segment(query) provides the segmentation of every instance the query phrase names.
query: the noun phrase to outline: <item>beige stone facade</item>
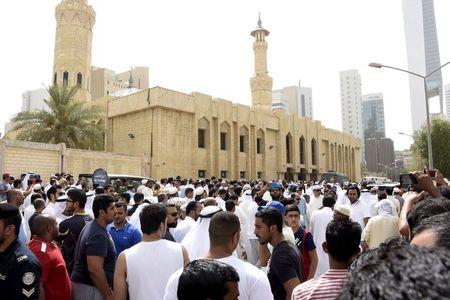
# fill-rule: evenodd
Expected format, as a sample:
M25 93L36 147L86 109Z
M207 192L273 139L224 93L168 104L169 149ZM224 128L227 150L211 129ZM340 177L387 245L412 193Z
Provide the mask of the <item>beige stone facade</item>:
M263 28L259 18L258 27L250 33L254 38L255 74L251 79L252 107L245 106L199 93L187 94L157 87L107 102L107 120L106 149L111 152L144 155L149 160L149 176L157 178L179 175L188 178L218 177L232 179L249 179L260 178L268 180L281 179L289 179L318 180L321 172L333 170L347 174L353 180L360 180L360 141L350 135L323 127L320 122L300 117L296 114L288 114L283 110L272 111L272 79L267 72L267 43L266 38L269 32Z
M31 171L40 174L44 181L48 182L50 176L56 173L63 172L72 174L76 176L83 173L91 173L98 168L103 168L111 174L129 174L139 176L147 176L148 163L143 156L123 155L105 152L90 151L66 148L64 144L57 145L18 141L6 140L0 139L0 174L7 172L15 176Z
M93 171L97 167L103 167L110 172L149 176L159 178L179 175L186 178L219 177L231 179L318 179L321 172L333 170L347 174L353 180L360 180L360 141L352 136L322 126L321 122L300 117L296 114L289 114L282 110L272 110L272 79L268 74L267 65L268 31L263 28L259 19L257 28L250 33L254 38L253 48L255 55L255 73L250 82L252 97L251 107L216 98L197 92L187 94L159 87L148 89L122 97L113 97L107 94L108 89L103 86L98 87L99 92L94 101L86 97L87 105L97 105L105 108L106 134L106 149L109 153L74 150L57 145L29 145L38 156L39 165L34 164L36 156L12 144L1 144L0 169L15 173L31 170L45 174L55 173L61 169L74 174ZM75 75L81 72L83 77L90 76L91 42L95 13L85 0L63 0L56 9L57 25L54 69L60 84L60 73L69 70L69 85L77 84ZM88 95L90 90L86 80L81 83L82 96ZM102 81L110 75L99 72ZM61 158L68 161L61 166Z
M320 173L329 170L334 170L347 174L353 180L360 180L360 141L349 135L323 127L319 121L314 121L278 110L274 112L256 109L198 93L187 94L157 87L108 102L108 116L106 145L107 151L137 155L143 155L149 160L148 171L151 177L159 178L178 175L190 178L209 177L213 176L233 179L250 178L276 179L292 178L317 179ZM204 130L204 147L199 147L199 135ZM224 145L221 145L221 133L224 133Z

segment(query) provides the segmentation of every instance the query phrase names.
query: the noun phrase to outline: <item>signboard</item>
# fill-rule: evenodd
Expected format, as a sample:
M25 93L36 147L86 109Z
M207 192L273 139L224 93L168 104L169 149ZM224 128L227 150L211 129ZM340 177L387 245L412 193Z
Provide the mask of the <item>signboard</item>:
M109 184L108 176L107 172L103 169L99 168L100 169L95 170L92 176L93 184L98 184L98 186L100 186L104 187Z

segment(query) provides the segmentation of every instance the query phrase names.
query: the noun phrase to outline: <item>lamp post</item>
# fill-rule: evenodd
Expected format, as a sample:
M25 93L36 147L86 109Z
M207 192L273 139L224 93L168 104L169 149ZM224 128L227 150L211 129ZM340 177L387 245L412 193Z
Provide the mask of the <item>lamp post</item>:
M427 81L426 83L427 78L442 68L450 63L449 61L441 66L435 69L426 75L422 75L406 70L395 67L385 65L378 63L370 63L369 66L376 68L387 68L403 72L422 78L423 80L425 96L426 109L427 123L427 133L428 155L428 167L430 170L434 169L433 166L432 143L431 145L431 127L429 110L429 106L427 88Z

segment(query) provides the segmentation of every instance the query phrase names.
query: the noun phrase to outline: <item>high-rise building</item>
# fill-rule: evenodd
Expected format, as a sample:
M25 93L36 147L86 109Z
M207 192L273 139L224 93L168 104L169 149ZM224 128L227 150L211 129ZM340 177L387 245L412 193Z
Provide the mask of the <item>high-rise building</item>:
M445 87L445 94L446 110L447 119L449 119L450 121L450 84L446 84Z
M44 88L40 88L33 90L29 90L23 93L22 96L22 105L21 112L27 112L35 110L47 110L49 109L47 105L45 104L44 99L48 99L49 95L46 89Z
M307 87L302 87L299 81L299 86L293 86L285 87L279 90L274 90L272 93L272 108L281 108L285 110L289 113L294 113L300 116L312 119L313 117L312 90L311 88Z
M340 89L341 93L342 127L343 132L348 133L362 140L363 138L362 113L361 104L362 100L361 91L361 78L358 70L349 70L340 72Z
M368 171L372 172L376 172L385 171L385 168L394 163L395 155L394 149L394 145L392 140L388 138L382 138L378 139L370 138L365 141L365 158Z
M385 119L384 115L383 94L381 93L374 93L370 94L362 95L362 117L364 138L365 140L371 138L380 138L385 137Z
M424 75L427 74L440 66L440 58L436 26L433 0L403 0L403 11L407 50L408 66L409 71ZM410 75L409 79L410 89L412 124L413 131L419 130L426 121L426 109L423 80L419 77ZM440 70L431 75L427 80L427 96L430 98L438 96L440 105L440 113L443 113L443 99L442 74Z

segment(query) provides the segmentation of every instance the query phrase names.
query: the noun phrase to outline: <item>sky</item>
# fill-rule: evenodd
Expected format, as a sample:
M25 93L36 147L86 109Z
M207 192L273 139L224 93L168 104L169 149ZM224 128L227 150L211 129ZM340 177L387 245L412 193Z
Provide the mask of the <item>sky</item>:
M368 67L369 62L377 62L407 69L406 51L401 0L297 0L293 1L245 0L210 1L204 0L88 0L96 12L96 23L94 27L92 65L122 72L133 66L149 66L150 86L159 86L187 93L196 91L251 106L250 79L254 72L253 39L249 33L256 27L258 12L261 12L263 27L270 31L268 42L268 67L274 89L300 84L312 88L314 119L320 120L324 126L341 130L339 71L358 68L362 79L362 94L382 92L384 97L386 136L394 140L396 150L408 149L412 139L397 132L412 133L409 98L409 83L407 74L386 69L376 69ZM2 35L0 84L1 90L0 133L11 116L20 111L23 92L51 84L55 30L54 8L61 0L15 0L3 3L0 24ZM450 0L434 0L441 60L442 64L450 60ZM443 83L450 83L450 65L443 70ZM431 104L431 113L438 110L436 102Z

